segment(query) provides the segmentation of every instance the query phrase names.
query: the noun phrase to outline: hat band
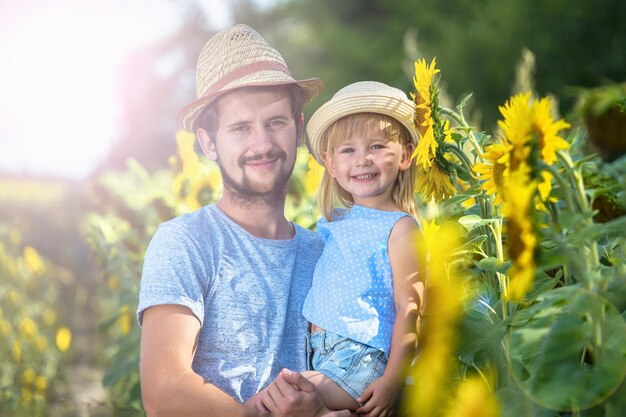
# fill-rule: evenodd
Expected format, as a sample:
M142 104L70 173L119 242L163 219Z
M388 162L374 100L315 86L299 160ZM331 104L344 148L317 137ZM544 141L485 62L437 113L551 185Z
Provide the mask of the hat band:
M247 75L257 72L269 70L274 70L283 72L290 76L291 75L287 67L280 62L272 61L258 61L239 68L231 72L214 83L209 90L207 90L201 97L206 97L218 92L227 85Z

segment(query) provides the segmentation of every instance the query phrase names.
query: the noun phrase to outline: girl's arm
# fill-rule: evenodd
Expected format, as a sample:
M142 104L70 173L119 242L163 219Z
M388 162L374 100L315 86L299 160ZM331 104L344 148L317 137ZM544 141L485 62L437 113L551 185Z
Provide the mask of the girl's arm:
M417 245L420 231L419 227L411 217L403 217L395 225L390 235L388 249L394 284L394 298L396 310L396 318L394 326L388 363L383 375L368 386L358 401L366 404L355 411L370 417L377 416L387 416L391 414L405 379L408 367L415 354L420 313L423 305L424 287L423 279L420 275L417 253Z

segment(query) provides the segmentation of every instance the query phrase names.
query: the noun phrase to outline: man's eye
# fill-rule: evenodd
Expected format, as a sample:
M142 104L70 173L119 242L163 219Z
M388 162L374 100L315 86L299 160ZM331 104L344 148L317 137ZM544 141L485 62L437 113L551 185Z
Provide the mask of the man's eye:
M282 120L273 120L269 122L269 126L273 128L280 128L285 126L286 124L286 122Z

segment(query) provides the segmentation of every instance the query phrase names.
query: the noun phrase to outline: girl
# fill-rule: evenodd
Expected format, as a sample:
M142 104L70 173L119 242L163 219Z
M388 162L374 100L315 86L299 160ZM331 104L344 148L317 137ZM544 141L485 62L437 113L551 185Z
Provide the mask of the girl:
M417 208L413 194L416 171L411 156L419 137L413 126L414 105L401 90L376 82L355 82L340 90L315 112L307 126L308 148L312 154L325 168L319 199L324 217L318 222L317 231L326 244L316 267L312 286L305 301L303 314L311 323L309 346L311 370L303 373L316 387L327 407L334 410L349 409L368 416L386 416L390 414L403 384L406 370L415 353L416 341L416 326L425 286L418 279L418 266L415 255L415 244L419 227L416 222Z

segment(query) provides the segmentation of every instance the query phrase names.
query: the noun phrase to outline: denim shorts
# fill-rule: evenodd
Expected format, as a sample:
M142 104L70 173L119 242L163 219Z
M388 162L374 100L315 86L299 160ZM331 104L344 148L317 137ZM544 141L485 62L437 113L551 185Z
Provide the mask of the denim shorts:
M320 331L309 334L307 338L307 368L322 373L331 379L354 398L358 398L369 384L383 374L387 361L386 355L383 351L342 336L326 331Z

